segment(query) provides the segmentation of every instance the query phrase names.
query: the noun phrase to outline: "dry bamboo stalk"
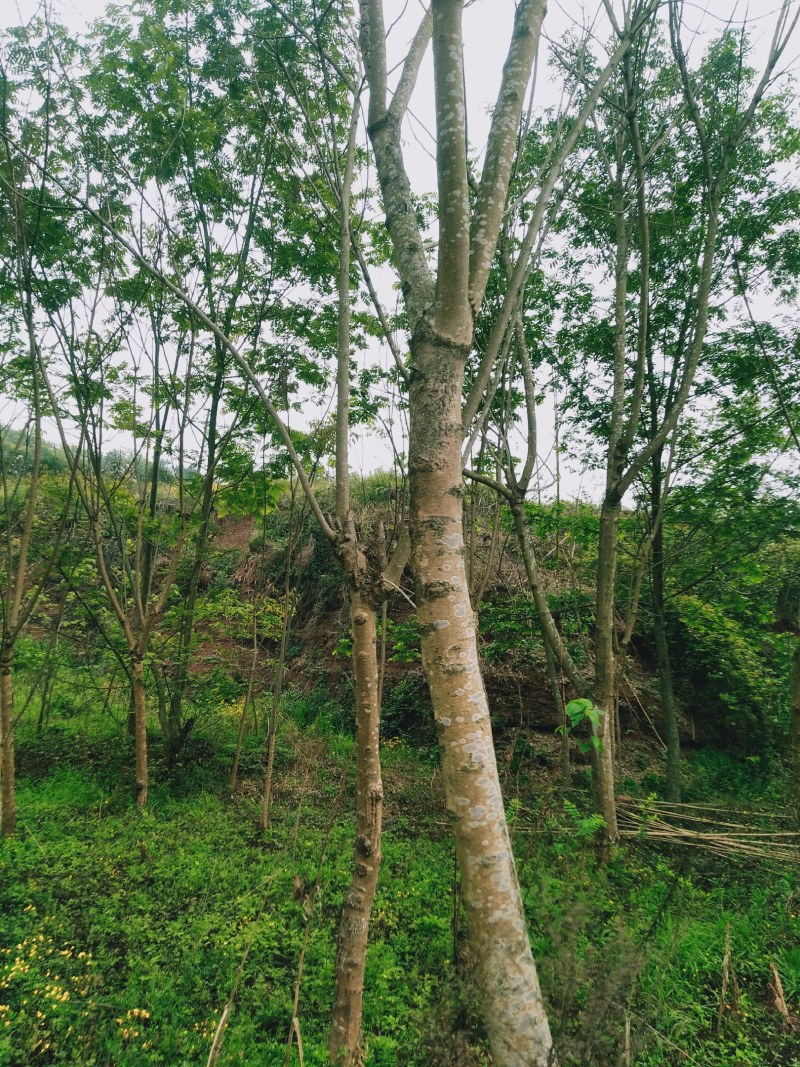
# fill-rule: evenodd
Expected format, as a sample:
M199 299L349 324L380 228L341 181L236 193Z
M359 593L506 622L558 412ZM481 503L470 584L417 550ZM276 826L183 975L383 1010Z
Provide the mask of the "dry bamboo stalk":
M787 1027L793 1027L794 1022L787 1006L780 976L773 961L770 961L770 967L772 975L772 981L770 984L770 989L773 995L773 1002L775 1007L782 1016L784 1023Z
M703 804L680 802L671 802L656 800L653 806L674 809L687 808L691 809L716 811L733 814L774 818L792 819L791 813L782 811L760 812L751 808L745 809L739 809ZM630 798L633 803L637 802L635 798Z
M639 829L626 831L627 836L637 833L650 837L667 837L683 841L691 840L695 842L718 846L726 850L788 858L795 855L794 842L800 835L793 831L761 831L743 830L737 826L736 830L717 833L702 831L692 827L685 827L657 818L643 819L635 814L624 809L619 812L621 824Z
M659 815L683 821L736 829L740 829L745 826L752 825L752 822L748 823L739 822L735 823L706 818L655 808L655 813ZM794 831L773 831L776 833L787 835L800 836ZM651 811L654 809L644 809L642 810ZM620 809L622 813L625 809Z
M753 824L733 823L711 819L707 819L682 813L673 812L656 807L655 810L658 814L686 821L696 822L705 824L731 828L737 830L741 830L742 826ZM777 835L790 836L800 836L800 833L793 831L762 831L765 833L773 833Z
M721 1032L723 1022L726 1011L730 1012L731 1018L735 1020L738 1016L739 993L738 982L732 964L731 935L731 926L727 923L725 934L725 947L723 963L721 996L717 1024L717 1032ZM729 1005L727 1000L729 987L731 995Z
M769 860L784 860L788 862L794 862L797 854L794 850L774 848L770 851L754 848L739 842L728 842L718 839L697 840L691 835L677 835L672 828L662 831L645 831L645 835L649 838L691 845L702 848L722 856L729 856L736 853ZM621 836L636 838L642 836L642 830L620 830Z
M624 1045L624 1061L625 1067L631 1067L632 1060L631 1055L631 1019L630 1014L626 1011L625 1018Z

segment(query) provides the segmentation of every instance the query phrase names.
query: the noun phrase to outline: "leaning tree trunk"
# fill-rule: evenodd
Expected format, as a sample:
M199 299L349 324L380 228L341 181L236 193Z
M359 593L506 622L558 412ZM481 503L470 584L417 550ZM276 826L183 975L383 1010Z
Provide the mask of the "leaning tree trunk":
M16 826L15 787L15 763L13 729L13 681L12 676L13 648L5 644L0 655L0 776L2 780L2 813L0 819L0 830L3 837L10 837L14 834Z
M144 665L143 658L137 653L133 653L131 657L132 665L132 686L135 726L135 749L136 771L135 796L137 806L141 808L146 806L148 791L148 766L146 720L146 693L144 679Z
M378 666L376 642L376 609L367 597L352 589L350 611L355 689L357 748L357 793L355 863L353 879L344 900L339 929L336 963L336 981L329 1044L330 1062L340 1067L356 1067L361 1061L362 1004L370 918L377 887L380 866L383 793L379 752L379 722L380 718Z
M464 554L461 408L463 357L453 346L434 340L414 345L414 373L411 380L411 423L409 471L411 486L410 528L423 666L430 690L439 737L448 814L454 829L470 943L478 972L478 989L494 1062L502 1067L542 1067L553 1062L551 1036L531 948L499 782L486 693L480 671L474 615L470 603Z

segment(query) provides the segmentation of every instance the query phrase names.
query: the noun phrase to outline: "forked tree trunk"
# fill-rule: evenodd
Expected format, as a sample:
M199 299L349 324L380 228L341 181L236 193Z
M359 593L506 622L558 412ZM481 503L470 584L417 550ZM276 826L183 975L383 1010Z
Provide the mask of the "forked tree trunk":
M482 1014L487 1026L494 1062L502 1067L544 1067L552 1062L552 1041L533 957L506 820L495 756L487 699L479 664L475 622L470 601L464 554L462 461L461 384L463 380L463 358L452 346L420 341L414 346L414 374L411 381L410 463L411 499L410 529L423 665L430 690L440 743L447 810L454 829L470 943L476 964Z
M330 1062L340 1067L356 1067L361 1061L362 1004L370 918L377 887L381 858L381 842L383 791L379 753L379 726L380 718L378 665L376 641L376 609L367 597L351 589L350 621L353 645L353 665L355 688L357 747L357 794L355 860L353 879L344 900L339 929L336 960L336 983L329 1040Z
M146 706L146 693L144 679L144 666L143 659L137 654L131 655L132 663L132 684L135 722L135 749L136 771L135 797L137 808L146 806L148 794L148 768Z
M0 775L2 779L2 814L0 818L0 829L4 838L13 836L16 826L15 789L15 764L13 726L13 684L12 671L13 649L5 645L0 656Z

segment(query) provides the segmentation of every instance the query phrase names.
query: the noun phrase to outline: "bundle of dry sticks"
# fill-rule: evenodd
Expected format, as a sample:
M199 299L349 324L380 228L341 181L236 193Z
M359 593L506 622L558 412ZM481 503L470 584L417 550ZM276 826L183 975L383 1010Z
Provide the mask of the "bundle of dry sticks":
M690 845L724 856L737 856L795 864L800 860L800 832L788 828L797 824L796 817L786 812L767 812L748 809L732 809L708 805L677 803L650 799L640 800L628 797L617 797L617 806L620 835L627 837L644 837L666 843Z

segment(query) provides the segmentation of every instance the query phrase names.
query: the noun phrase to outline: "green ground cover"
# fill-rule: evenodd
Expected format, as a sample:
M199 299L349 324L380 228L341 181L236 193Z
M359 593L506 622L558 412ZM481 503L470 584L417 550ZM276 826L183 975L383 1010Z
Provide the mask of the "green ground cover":
M349 878L354 780L352 741L323 722L302 728L287 718L280 734L275 820L266 836L255 829L262 741L250 740L244 757L242 786L233 798L227 792L227 774L234 738L234 719L221 718L193 737L182 764L169 774L155 760L150 808L138 814L130 803L130 756L117 730L84 719L80 733L58 725L40 736L20 731L19 834L0 848L0 1066L56 1064L111 1066L204 1064L243 954L249 944L219 1064L283 1064L301 956L303 960L298 1006L305 1064L326 1064L326 1024L332 988L338 906ZM606 866L598 865L587 819L588 795L577 789L565 807L532 738L505 777L509 810L533 937L563 1064L624 1063L626 1018L633 1064L800 1065L800 1040L775 1009L770 990L770 960L779 967L789 1008L800 1016L800 901L796 872L632 841ZM487 1064L470 988L463 915L454 906L454 860L434 754L401 744L387 747L384 861L372 929L364 1018L368 1065ZM688 798L701 799L745 778L748 769L716 754L698 754L690 771ZM725 930L729 927L736 987L720 1013ZM749 803L767 805L773 785L749 773Z

